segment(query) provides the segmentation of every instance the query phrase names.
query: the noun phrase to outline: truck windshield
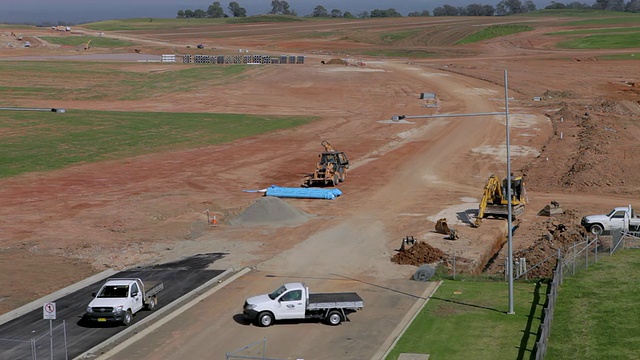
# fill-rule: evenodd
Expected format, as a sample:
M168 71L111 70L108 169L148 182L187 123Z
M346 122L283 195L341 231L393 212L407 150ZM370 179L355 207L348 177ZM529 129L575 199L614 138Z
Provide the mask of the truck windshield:
M129 286L127 285L116 285L114 286L106 286L101 289L97 296L99 298L125 298L128 296Z
M277 298L288 289L283 285L268 295L271 300L275 300Z

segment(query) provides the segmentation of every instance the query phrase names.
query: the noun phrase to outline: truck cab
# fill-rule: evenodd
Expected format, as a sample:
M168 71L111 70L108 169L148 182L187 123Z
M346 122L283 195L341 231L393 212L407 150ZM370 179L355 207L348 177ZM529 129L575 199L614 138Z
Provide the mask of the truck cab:
M244 314L249 318L253 319L257 318L260 313L268 312L272 313L275 320L288 319L301 319L305 318L306 309L306 305L308 297L308 288L302 283L289 283L281 286L269 294L260 295L248 298L245 303L244 310Z

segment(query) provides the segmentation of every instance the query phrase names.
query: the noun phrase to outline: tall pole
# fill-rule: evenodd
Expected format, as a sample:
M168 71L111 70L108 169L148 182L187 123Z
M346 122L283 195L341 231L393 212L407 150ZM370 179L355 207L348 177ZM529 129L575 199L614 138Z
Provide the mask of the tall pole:
M508 210L508 270L507 268L508 275L509 297L509 309L508 314L515 314L514 307L513 284L513 257L512 234L512 210L511 177L510 150L510 137L509 114L508 79L506 68L504 71L505 95L505 114L506 136L507 175L507 188Z

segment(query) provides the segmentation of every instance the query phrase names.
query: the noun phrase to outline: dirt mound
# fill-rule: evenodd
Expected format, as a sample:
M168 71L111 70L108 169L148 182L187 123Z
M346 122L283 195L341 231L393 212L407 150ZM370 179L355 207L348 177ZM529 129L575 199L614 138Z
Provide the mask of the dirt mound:
M284 226L298 225L307 221L310 215L298 209L277 197L265 196L255 202L236 217L230 221L230 225L241 226L265 225Z
M324 62L324 64L333 65L348 65L347 61L340 59L335 58L328 61Z
M425 264L429 264L437 262L443 259L445 255L443 251L432 246L424 242L417 242L415 245L403 251L400 251L391 258L392 261L401 265L412 265L419 266Z
M520 236L519 233L533 234L537 234L533 244L528 247L514 252L514 259L525 258L526 260L527 268L532 269L528 274L528 278L551 278L556 261L556 256L559 249L564 255L574 243L583 241L587 235L586 230L580 224L581 214L576 210L570 209L561 214L556 215L541 222L535 223L520 227L514 232L514 236ZM501 257L488 266L486 272L492 274L504 274L504 257Z

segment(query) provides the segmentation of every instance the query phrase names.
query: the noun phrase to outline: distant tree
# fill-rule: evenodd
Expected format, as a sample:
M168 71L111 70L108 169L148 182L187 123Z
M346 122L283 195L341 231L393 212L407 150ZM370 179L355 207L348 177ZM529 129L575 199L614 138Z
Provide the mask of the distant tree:
M207 16L211 18L220 18L224 17L224 11L220 3L221 2L215 1L208 8L206 12Z
M177 14L177 18L185 18L185 12L182 10L178 10Z
M469 16L486 16L485 11L485 9L483 5L477 3L473 3L466 6L466 15Z
M331 12L331 17L334 18L339 18L343 17L342 11L338 9L332 9Z
M587 9L591 7L585 3L581 3L576 1L577 2L572 2L566 5L567 8L572 9Z
M409 17L423 17L430 16L430 14L428 10L424 10L420 11L415 11L408 14Z
M543 9L565 9L567 6L565 4L553 1L551 1L550 5L548 5Z
M246 17L247 15L246 9L240 6L237 2L233 1L229 3L228 8L229 11L233 17Z
M604 10L607 8L609 1L610 0L595 0L594 4L592 6L593 9L600 10Z
M295 15L295 12L290 9L290 6L288 2L283 0L272 0L271 5L272 3L272 10L268 13L270 14L283 15Z
M392 8L385 10L375 9L371 11L370 16L371 18L378 17L402 17L402 16L398 11L393 8Z
M534 4L532 0L526 0L523 6L523 12L527 13L528 12L533 12L537 10L536 5Z
M498 11L498 15L510 15L523 13L524 9L522 4L520 0L501 0L496 7Z
M449 5L443 5L442 7L438 7L433 10L433 15L436 16L458 16L459 14L459 9L453 6Z
M329 15L326 8L321 5L317 5L314 9L311 15L313 17L328 17Z
M345 13L344 11L343 18L352 19L356 17L351 13L352 12L347 11Z
M190 18L194 17L194 14L192 10L188 9L184 11L185 16L186 18Z
M193 13L193 17L198 18L204 18L208 17L208 13L206 12L202 9L195 9Z
M625 5L624 0L610 0L606 9L606 10L613 11L621 11L619 12L625 11Z
M496 9L491 5L483 5L483 6L485 10L485 16L494 16L496 12Z
M632 13L636 13L640 12L640 0L630 0L627 4L624 11Z

